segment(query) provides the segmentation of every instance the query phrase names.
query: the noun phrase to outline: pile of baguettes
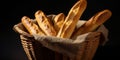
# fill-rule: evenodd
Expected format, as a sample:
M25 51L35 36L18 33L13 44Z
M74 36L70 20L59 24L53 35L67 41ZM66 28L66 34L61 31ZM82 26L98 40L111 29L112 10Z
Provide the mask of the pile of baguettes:
M29 17L25 16L24 15L21 19L22 23L24 26L28 31L31 35L34 34L36 34L48 36L54 36L62 38L69 38L74 39L79 35L89 32L92 32L93 31L110 18L112 14L110 10L106 9L102 10L103 11L98 12L92 16L89 20L84 23L86 24L84 24L80 27L76 29L76 25L79 20L81 16L85 10L87 6L87 1L85 0L78 0L70 10L67 16L64 15L64 13L59 13L59 14L54 16L53 20L52 20L49 18L47 16L43 11L39 10L35 12L35 19L37 23L33 23L31 19Z

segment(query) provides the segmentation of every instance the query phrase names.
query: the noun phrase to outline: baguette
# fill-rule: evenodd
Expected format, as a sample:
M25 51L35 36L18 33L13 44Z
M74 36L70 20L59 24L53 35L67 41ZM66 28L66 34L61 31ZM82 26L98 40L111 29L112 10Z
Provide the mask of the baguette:
M44 13L43 11L39 10L35 13L35 17L38 24L40 28L44 31L47 36L56 36L56 32L51 22Z
M75 38L79 35L89 32L91 32L95 30L96 30L97 26L98 27L110 18L112 14L110 10L106 9L104 10L103 10L97 13L93 16L87 21L86 22L85 24L78 28L76 32L74 33L72 38L74 39Z
M65 23L64 21L63 25L58 33L57 37L66 38L70 38L74 30L76 25L82 14L86 8L87 4L87 1L85 0L80 0L75 3L75 4L70 10L66 18L65 19Z
M41 31L43 30L40 30L38 26L34 23L33 23L29 17L25 16L23 16L21 20L22 20L22 23L24 26L32 36L33 34L46 35Z
M87 4L86 0L81 0L77 2L76 2L72 8L70 10L66 18L65 19L65 20L57 35L57 37L66 38L70 38L73 32L78 21L85 9L87 5ZM63 56L63 60L69 60L68 56L64 55Z
M61 13L57 15L56 15L54 19L54 26L57 32L58 32L63 24L65 17L66 16L62 13Z

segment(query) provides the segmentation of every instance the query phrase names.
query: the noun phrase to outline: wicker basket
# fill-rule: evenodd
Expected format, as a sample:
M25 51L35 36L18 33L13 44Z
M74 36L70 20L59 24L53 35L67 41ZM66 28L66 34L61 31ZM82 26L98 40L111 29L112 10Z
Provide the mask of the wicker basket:
M95 32L92 32L86 33L77 37L75 40L69 39L60 38L47 36L42 36L36 35L32 36L30 35L22 24L23 23L19 23L13 26L14 30L15 31L20 34L20 37L21 43L27 56L29 60L55 60L55 52L59 53L60 54L68 57L69 59L66 60L92 60L92 59L94 56L97 49L100 44L106 42L106 38L108 34L108 30L103 26L105 25L100 26ZM80 20L79 23L80 23L84 21ZM36 21L32 21L35 23L36 23ZM53 16L48 17L51 18L51 17ZM58 59L61 60L63 59Z

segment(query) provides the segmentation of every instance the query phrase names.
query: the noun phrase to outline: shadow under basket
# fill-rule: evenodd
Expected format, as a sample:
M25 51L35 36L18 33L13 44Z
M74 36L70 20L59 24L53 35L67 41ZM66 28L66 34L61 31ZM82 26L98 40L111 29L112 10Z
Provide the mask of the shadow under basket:
M63 56L65 56L69 59L66 59L67 60L92 60L94 56L99 45L104 45L107 40L108 30L103 26L105 25L101 25L95 32L90 32L80 35L75 39L74 40L72 39L61 38L48 36L32 35L29 34L25 28L22 23L19 23L13 26L14 30L15 31L20 34L20 37L21 43L28 58L28 60L56 60L55 57L55 52L61 54L59 55L63 55L60 59L57 60L65 60L65 59L62 59ZM36 23L36 21L32 21L35 23ZM81 22L83 21L79 21L79 23Z

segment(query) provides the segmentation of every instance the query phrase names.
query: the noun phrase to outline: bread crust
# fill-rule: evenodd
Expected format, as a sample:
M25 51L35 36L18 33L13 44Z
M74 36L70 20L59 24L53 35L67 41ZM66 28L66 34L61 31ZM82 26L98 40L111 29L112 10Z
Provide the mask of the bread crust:
M56 36L56 31L53 26L52 23L47 17L44 13L43 11L39 10L37 12L36 10L35 17L37 22L40 28L44 31L47 36Z
M42 31L36 24L32 22L30 18L26 16L23 16L21 20L23 25L24 25L24 26L32 36L34 34L45 35Z

